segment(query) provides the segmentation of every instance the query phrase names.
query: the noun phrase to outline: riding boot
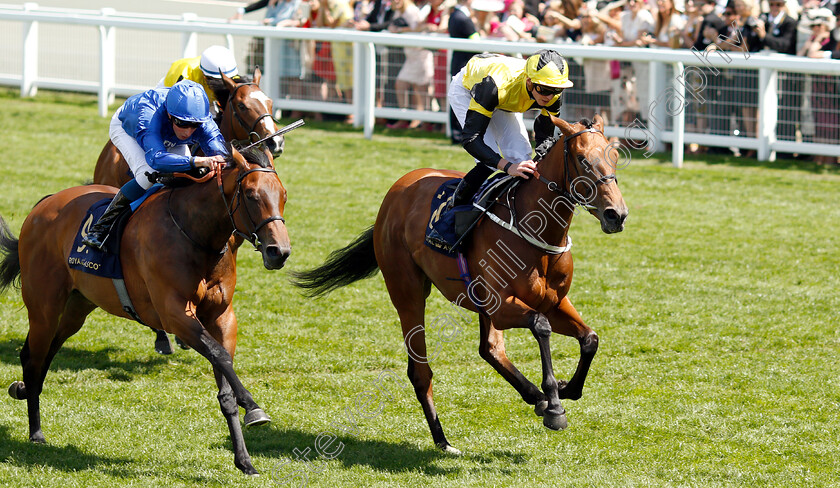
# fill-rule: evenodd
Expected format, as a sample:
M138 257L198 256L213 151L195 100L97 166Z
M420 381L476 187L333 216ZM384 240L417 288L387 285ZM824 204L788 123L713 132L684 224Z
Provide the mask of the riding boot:
M123 210L130 205L131 200L124 195L121 189L114 197L105 211L95 224L92 225L83 239L84 244L101 250L104 244L108 232L116 219Z
M471 187L471 186L466 179L461 179L458 184L449 202L449 208L453 208L459 206L471 204L471 200L474 195L476 189Z

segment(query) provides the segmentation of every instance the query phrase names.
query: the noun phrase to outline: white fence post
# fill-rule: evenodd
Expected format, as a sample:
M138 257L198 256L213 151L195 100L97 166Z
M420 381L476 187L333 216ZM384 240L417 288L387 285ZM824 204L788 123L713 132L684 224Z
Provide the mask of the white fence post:
M197 34L194 32L182 32L182 58L188 58L197 56ZM184 13L182 17L185 22L189 22L197 20L198 16L194 13Z
M364 100L366 105L363 109L365 115L364 126L364 136L368 139L372 139L375 121L376 89L376 66L375 47L373 43L358 43L362 46L360 50L363 55L364 61L362 66L365 72L363 88L365 92Z
M38 63L39 57L39 25L37 21L25 21L23 26L22 72L21 87L21 97L31 97L37 94ZM39 6L35 3L24 3L24 11L36 10Z
M100 43L100 74L98 100L99 115L103 117L107 115L110 104L113 103L115 96L114 92L115 76L115 56L116 52L115 45L115 30L113 26L109 26L99 25ZM103 8L101 11L104 16L113 15L116 11L111 8Z
M367 92L365 89L366 81L365 61L363 58L364 43L353 42L353 90L352 94L353 116L353 127L358 128L363 126L363 118L367 116L364 112L366 105L365 97Z
M670 100L665 102L666 107L674 107L676 112L670 111L673 115L672 131L673 135L672 142L672 163L674 167L679 168L683 167L684 156L685 134L685 111L689 102L686 98L685 83L677 80L684 80L684 63L678 62L673 64L673 70L674 78L673 87L675 100ZM672 101L680 105L675 106L671 104Z
M269 98L273 100L284 98L286 94L281 93L279 71L279 64L274 60L279 60L282 53L281 46L282 40L275 38L264 38L263 46L263 64L262 71L263 79L268 81L261 81L260 86Z
M776 142L777 115L778 113L778 71L767 68L759 68L759 90L758 127L757 134L759 146L758 146L757 157L759 161L775 161L776 156L775 151L771 151L771 144Z
M638 92L647 88L649 91L648 104L649 102L649 118L646 124L648 130L654 135L647 150L656 153L665 151L665 144L663 141L663 133L665 132L666 112L665 107L668 100L661 100L661 96L668 85L666 77L665 63L651 61L649 64L649 87L637 87Z

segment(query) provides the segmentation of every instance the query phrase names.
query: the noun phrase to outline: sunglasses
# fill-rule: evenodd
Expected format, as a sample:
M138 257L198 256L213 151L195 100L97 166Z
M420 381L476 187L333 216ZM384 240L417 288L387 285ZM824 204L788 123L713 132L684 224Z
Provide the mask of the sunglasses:
M556 95L562 93L564 89L562 88L551 87L543 85L537 84L533 84L534 90L541 95L546 96L550 96Z
M170 117L174 125L180 128L188 129L192 129L197 128L201 125L201 123L182 120L174 117Z
M728 17L729 16L733 16L737 15L737 13L733 11L725 11L723 14L723 15Z

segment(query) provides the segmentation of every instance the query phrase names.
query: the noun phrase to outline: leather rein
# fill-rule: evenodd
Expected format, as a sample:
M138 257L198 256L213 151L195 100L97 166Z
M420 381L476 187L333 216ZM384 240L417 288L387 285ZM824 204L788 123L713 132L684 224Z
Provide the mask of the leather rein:
M269 168L255 168L242 172L237 176L234 194L229 203L224 192L221 165L215 169L209 172L200 178L189 178L198 183L207 181L215 176L219 190L233 228L232 234L236 234L249 242L254 246L255 250L259 250L261 245L257 233L261 228L271 222L279 220L285 224L285 219L279 215L270 216L256 225L246 205L242 204L242 196L241 185L244 178L248 175L255 172L268 172L276 174L276 170ZM205 251L212 253L224 254L227 250L227 242L220 252L198 242L187 233L177 220L171 210L171 197L174 190L169 193L167 205L169 215L174 224L185 237L197 247ZM244 209L252 230L246 233L240 230L237 226L233 215L241 205Z

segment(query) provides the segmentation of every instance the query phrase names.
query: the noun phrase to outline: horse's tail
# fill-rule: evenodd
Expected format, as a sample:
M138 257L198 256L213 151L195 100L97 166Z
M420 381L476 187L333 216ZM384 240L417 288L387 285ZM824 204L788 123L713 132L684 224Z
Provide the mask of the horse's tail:
M0 254L3 256L0 259L0 294L9 286L13 284L19 288L19 280L21 269L19 256L18 241L3 218L0 216Z
M373 225L346 247L332 252L323 264L313 269L299 272L293 272L291 281L293 285L306 290L305 294L310 297L321 296L339 288L374 275L378 269L378 264L375 257L373 242Z

